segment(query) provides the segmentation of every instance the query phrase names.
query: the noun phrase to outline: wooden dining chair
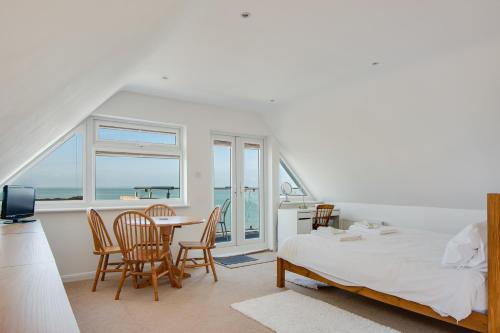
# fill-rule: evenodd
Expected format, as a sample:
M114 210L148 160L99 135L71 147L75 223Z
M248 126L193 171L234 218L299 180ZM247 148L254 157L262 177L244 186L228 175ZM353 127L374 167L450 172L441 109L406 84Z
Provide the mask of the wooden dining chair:
M179 242L180 249L176 261L176 267L181 262L180 272L179 276L183 277L185 268L205 267L208 274L209 272L209 266L211 267L215 282L217 282L217 275L215 269L214 261L212 256L211 251L215 247L216 227L220 217L221 209L217 206L212 212L206 224L200 241L183 241ZM188 252L191 250L201 250L203 253L203 258L188 258ZM179 280L180 286L182 286L182 279ZM192 262L192 264L187 265L188 260ZM203 259L202 263L198 262Z
M317 205L316 210L315 216L313 220L313 224L312 227L315 231L318 227L322 226L326 227L329 225L329 221L333 210L334 209L334 205L330 204L319 204L321 205Z
M99 255L99 260L94 279L92 290L95 293L100 274L103 282L105 278L105 273L110 272L121 272L120 268L123 264L123 262L109 262L109 256L112 254L117 254L121 252L119 246L113 245L104 223L99 213L90 207L87 211L87 220L91 230L94 244L94 248L93 255ZM116 267L113 268L108 268L109 265Z
M231 199L227 198L224 202L221 208L220 218L219 219L218 224L221 228L221 232L224 239L227 240L228 232L226 222L226 217L229 210L229 208L231 204Z
M145 209L144 213L149 216L151 217L166 216L176 216L176 211L167 205L163 204L153 204ZM170 238L169 243L172 244L173 239L175 231L175 229L179 227L174 227L170 236Z
M117 216L114 222L113 229L123 257L124 262L124 266L115 297L115 300L118 300L125 280L128 276L132 276L134 285L137 289L137 277L150 276L153 288L155 301L159 301L158 292L158 278L168 274L171 284L177 286L177 281L167 261L167 253L161 246L159 232L155 222L148 216L141 212L135 211L126 211ZM164 271L160 272L158 271L157 263L163 264ZM151 268L149 272L143 270L145 264L149 264Z

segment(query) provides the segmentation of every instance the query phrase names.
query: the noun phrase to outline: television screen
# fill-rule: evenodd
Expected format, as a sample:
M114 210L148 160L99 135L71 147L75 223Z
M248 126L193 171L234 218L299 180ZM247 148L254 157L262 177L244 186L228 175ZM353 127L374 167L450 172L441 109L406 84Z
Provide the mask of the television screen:
M3 195L1 215L1 219L17 220L20 218L32 216L34 215L35 196L35 192L34 188L30 187L19 186L9 185L5 185L3 189Z

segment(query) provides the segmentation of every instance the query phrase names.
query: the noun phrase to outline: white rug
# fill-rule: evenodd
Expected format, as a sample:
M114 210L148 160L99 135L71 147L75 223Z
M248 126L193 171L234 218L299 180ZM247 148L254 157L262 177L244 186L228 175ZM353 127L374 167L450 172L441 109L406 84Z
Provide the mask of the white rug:
M237 303L231 305L234 309L255 320L278 333L354 333L358 332L367 333L401 333L395 330L336 307L332 305L298 293L291 290L283 292L281 292Z

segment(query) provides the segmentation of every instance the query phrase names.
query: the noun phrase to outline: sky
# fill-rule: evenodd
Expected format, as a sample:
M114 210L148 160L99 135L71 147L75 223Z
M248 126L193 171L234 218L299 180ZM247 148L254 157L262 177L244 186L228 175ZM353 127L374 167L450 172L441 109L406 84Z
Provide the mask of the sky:
M31 168L12 181L11 184L16 185L21 185L37 187L66 187L77 188L82 186L83 172L82 173L83 163L83 138L81 134L75 134L43 159Z
M96 187L109 188L143 186L170 186L179 187L179 181L180 163L178 159L132 157L128 156L96 156ZM10 184L32 186L38 188L81 188L83 184L83 135L75 134L43 159L16 179ZM154 133L134 132L121 130L101 129L101 139L108 140L138 140L146 142L175 144L175 136L162 133ZM214 146L213 150L214 162L214 181L216 187L230 186L231 148L223 146ZM244 173L245 179L245 186L258 187L259 163L259 151L255 149L245 149L244 157L246 165Z
M231 147L227 146L215 145L213 146L214 182L215 187L222 187L231 186ZM244 157L245 161L244 177L245 181L245 186L252 187L258 187L259 171L259 165L260 151L256 149L245 149Z

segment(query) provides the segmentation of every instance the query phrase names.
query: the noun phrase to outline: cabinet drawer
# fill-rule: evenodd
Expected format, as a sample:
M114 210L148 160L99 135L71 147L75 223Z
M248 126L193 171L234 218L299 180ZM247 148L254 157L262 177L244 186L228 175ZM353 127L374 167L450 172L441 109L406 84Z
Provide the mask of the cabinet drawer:
M309 219L314 215L310 212L298 212L297 215L298 220Z

